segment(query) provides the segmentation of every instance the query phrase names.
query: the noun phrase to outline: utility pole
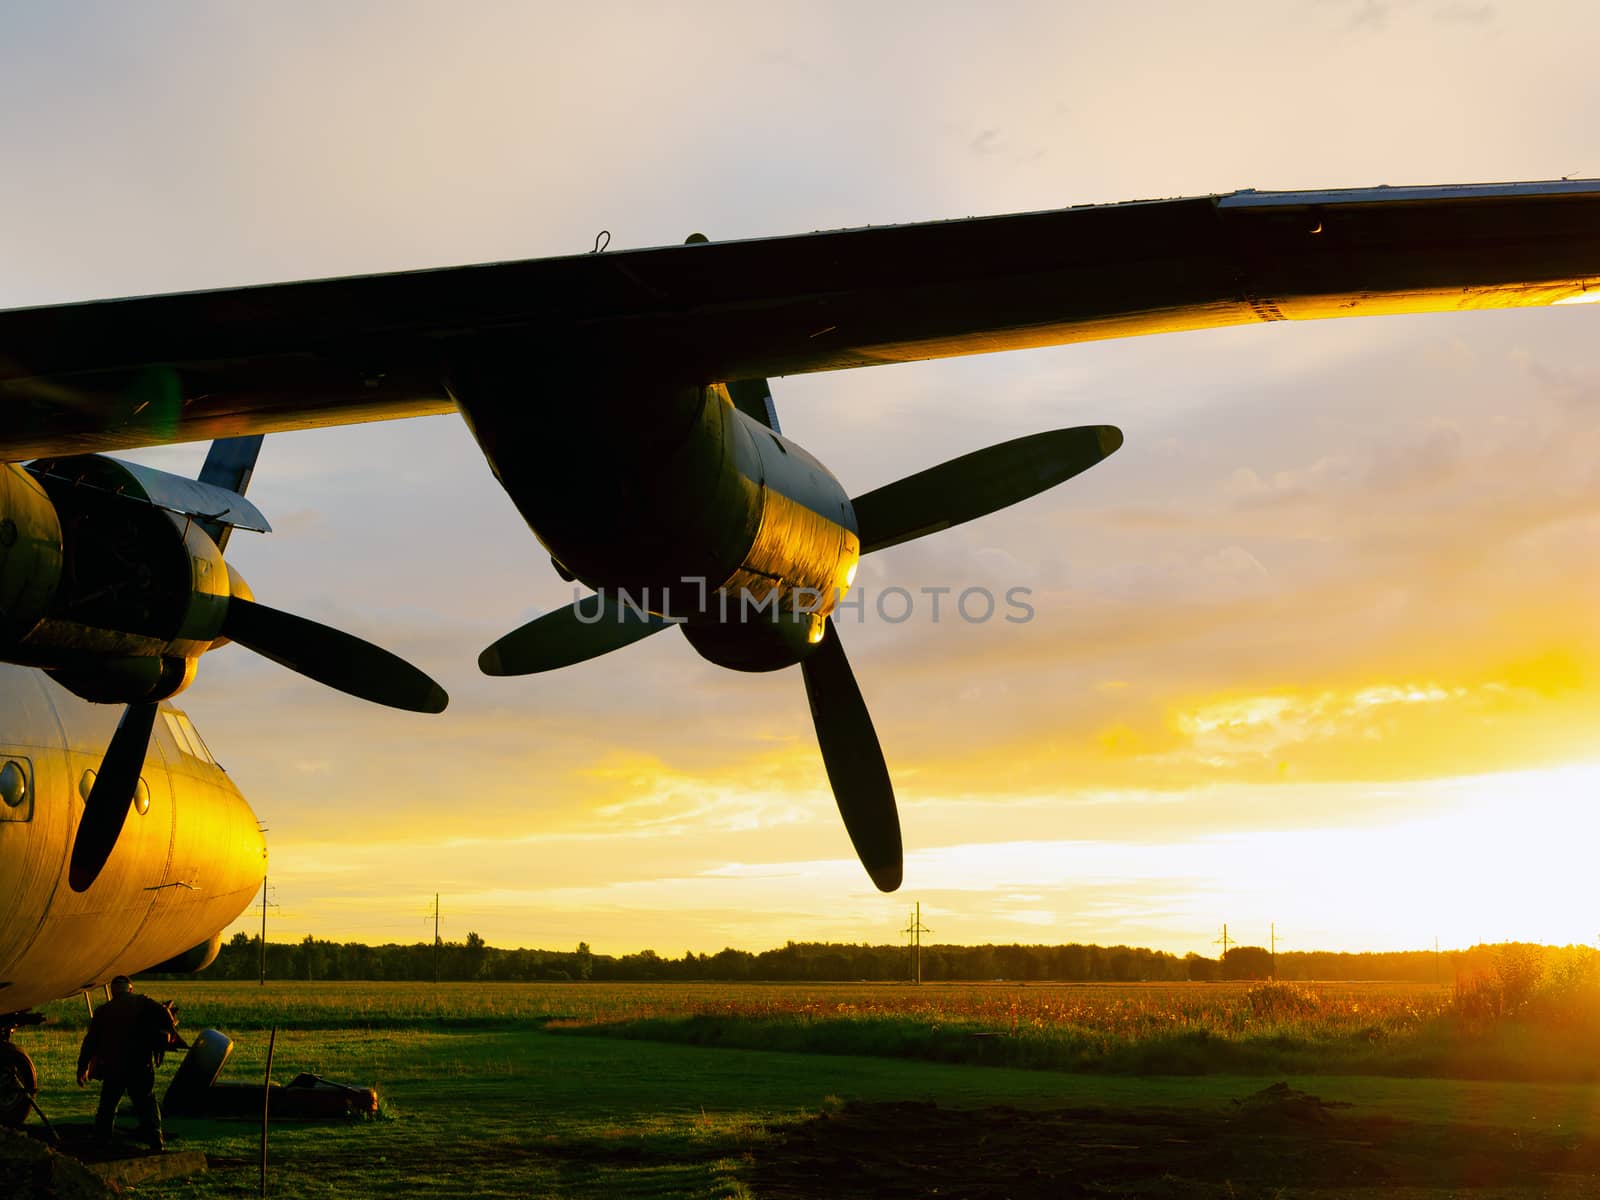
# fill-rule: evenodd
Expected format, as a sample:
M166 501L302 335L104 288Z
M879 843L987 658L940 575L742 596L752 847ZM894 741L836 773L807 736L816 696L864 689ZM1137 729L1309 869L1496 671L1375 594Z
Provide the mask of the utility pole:
M1440 984L1440 955L1438 934L1434 938L1434 980L1436 987Z
M920 922L920 901L918 901L913 910L908 928L902 932L909 935L912 954L913 982L919 986L922 981L921 958L920 954L922 933L933 932Z
M433 954L433 980L436 985L439 980L439 949L440 945L439 924L439 893L435 894L432 914L434 925Z
M264 873L262 888L261 921L259 968L259 985L264 987L265 981L266 959L266 930L268 895L268 877Z
M1222 954L1219 963L1219 975L1225 972L1226 955L1228 951L1230 941L1227 924L1225 922L1222 927L1221 937L1214 942L1219 941L1222 947Z
M1275 922L1271 924L1271 939L1270 943L1271 963L1271 977L1275 982L1277 978L1276 963L1276 939Z
M265 983L267 954L266 947L267 909L278 906L269 902L268 876L264 873L262 888L261 913L261 927L259 949L259 983L262 987Z

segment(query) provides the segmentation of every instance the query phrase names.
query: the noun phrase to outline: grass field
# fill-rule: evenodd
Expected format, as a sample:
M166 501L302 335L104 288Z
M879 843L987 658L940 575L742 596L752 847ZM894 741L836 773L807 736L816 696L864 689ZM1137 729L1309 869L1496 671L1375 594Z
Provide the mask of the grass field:
M1381 983L1306 984L1264 989L1245 983L1140 984L870 983L417 983L272 981L267 985L198 979L141 983L147 993L176 1000L190 1025L219 1013L240 1028L315 1028L324 1023L401 1026L441 1021L483 1025L551 1020L569 1026L706 1015L751 1019L787 1016L810 1018L902 1016L927 1022L964 1021L1013 1032L1074 1023L1113 1036L1139 1036L1173 1026L1235 1031L1311 1021L1336 1027L1409 1024L1441 1013L1452 997L1450 988ZM44 1007L55 1026L82 1028L87 1022L84 1002L74 997Z
M269 986L185 980L150 984L154 994L175 999L187 1023L226 1029L511 1030L537 1026L560 1032L722 1047L912 1058L983 1065L1132 1074L1368 1074L1565 1082L1600 1082L1600 993L1579 992L1565 1007L1514 1020L1462 1009L1457 992L1447 987L1373 983L1281 984L1209 983L1177 984L658 984L274 983ZM86 1019L82 1001L62 1001L46 1009L60 1028L81 1028Z
M1445 1036L1449 991L1344 984L1265 996L1238 985L1151 986L522 984L247 984L188 981L144 989L180 1004L186 1029L213 1025L236 1039L224 1079L260 1079L269 1028L278 1025L274 1078L306 1071L379 1089L383 1108L377 1121L273 1127L271 1196L611 1196L980 1195L991 1181L1006 1195L1088 1194L1093 1195L1375 1195L1600 1195L1591 1141L1600 1124L1600 1089L1572 1064L1543 1082L1353 1072L1364 1062L1381 1069L1385 1050ZM173 1145L207 1150L214 1169L194 1182L139 1189L152 1197L254 1195L259 1130L245 1123L172 1120ZM41 1104L55 1123L87 1123L95 1098L71 1083L84 1012L81 1002L53 1005L54 1025L18 1036L41 1069ZM1241 1124L1236 1102L1279 1078L1351 1109L1323 1114L1310 1126ZM1329 1061L1316 1072L1236 1071L1211 1045L1273 1047ZM1127 1049L1176 1037L1200 1041L1183 1074L1142 1075ZM1502 1056L1514 1050L1503 1030L1461 1028L1453 1037L1488 1039ZM1067 1064L1048 1060L1067 1046L1094 1051ZM1036 1067L1079 1068L1019 1070L1000 1064L1014 1054Z

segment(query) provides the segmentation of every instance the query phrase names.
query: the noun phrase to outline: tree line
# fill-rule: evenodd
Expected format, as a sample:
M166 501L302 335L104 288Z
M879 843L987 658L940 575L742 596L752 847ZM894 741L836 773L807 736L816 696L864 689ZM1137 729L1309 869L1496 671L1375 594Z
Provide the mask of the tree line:
M474 931L462 942L369 945L304 937L300 942L267 942L264 973L271 979L331 980L550 981L764 981L785 982L892 981L908 979L913 969L911 951L907 946L794 942L758 953L730 948L709 955L688 951L675 959L650 950L619 956L595 954L585 942L570 951L491 947ZM1349 953L1285 951L1274 956L1262 946L1234 946L1218 959L1191 953L1181 956L1146 948L1073 944L1059 945L924 945L921 949L921 977L928 981L1168 982L1226 980L1387 980L1423 983L1448 982L1474 965L1480 950ZM240 932L223 946L207 977L254 980L262 968L261 938Z

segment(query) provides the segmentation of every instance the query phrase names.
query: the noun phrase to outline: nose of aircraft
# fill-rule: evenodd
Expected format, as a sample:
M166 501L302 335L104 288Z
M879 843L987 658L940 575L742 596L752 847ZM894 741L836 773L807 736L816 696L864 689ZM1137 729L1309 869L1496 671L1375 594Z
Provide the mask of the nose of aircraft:
M218 910L209 915L227 924L244 909L259 889L267 866L267 850L263 828L242 794L220 767L213 767L214 776L184 772L171 775L176 809L169 881L191 882L208 905L214 903Z

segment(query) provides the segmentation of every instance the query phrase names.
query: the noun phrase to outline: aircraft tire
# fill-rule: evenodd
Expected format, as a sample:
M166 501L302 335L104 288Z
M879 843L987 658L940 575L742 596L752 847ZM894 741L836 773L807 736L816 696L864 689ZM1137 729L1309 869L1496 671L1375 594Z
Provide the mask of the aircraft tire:
M201 1031L192 1038L189 1049L168 1086L162 1100L163 1111L175 1114L204 1112L206 1093L216 1080L232 1049L232 1040L218 1030L208 1028Z
M8 1040L0 1042L0 1125L11 1128L20 1127L26 1119L37 1091L37 1078L34 1065L28 1055Z

